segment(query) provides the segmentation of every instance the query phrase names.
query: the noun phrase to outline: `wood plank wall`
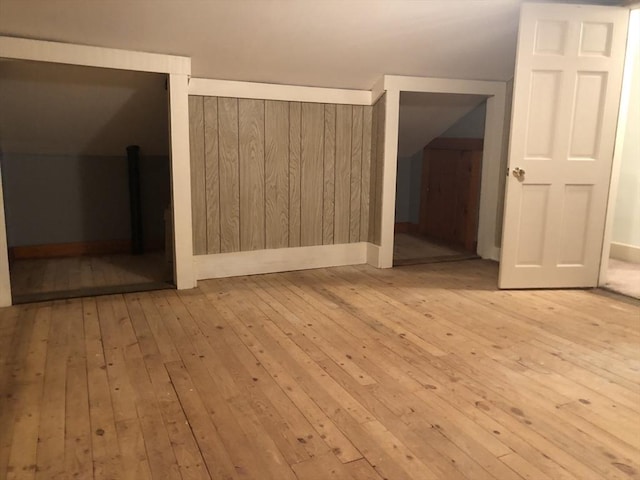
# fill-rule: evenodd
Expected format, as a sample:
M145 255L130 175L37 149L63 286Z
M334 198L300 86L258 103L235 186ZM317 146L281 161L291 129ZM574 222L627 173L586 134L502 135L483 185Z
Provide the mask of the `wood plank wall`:
M386 93L377 100L373 107L373 116L371 164L370 195L370 212L369 223L370 227L369 232L368 241L377 245L381 244L382 191L383 179L383 166L385 143L384 131L385 127L386 101Z
M212 97L190 96L189 101L194 255L266 249L372 241L379 240L379 204L372 200L381 196L381 170L377 167L382 149L379 140L380 124L384 124L384 111L379 102L374 106L360 106Z

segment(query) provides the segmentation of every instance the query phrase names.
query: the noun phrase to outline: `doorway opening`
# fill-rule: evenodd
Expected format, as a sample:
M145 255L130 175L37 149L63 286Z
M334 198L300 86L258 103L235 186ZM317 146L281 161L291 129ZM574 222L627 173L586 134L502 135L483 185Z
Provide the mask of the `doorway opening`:
M640 134L640 46L640 8L632 10L629 26L627 55L625 61L624 74L613 167L610 191L609 208L603 253L605 256L601 263L600 285L609 290L640 300Z
M13 303L18 303L101 294L168 288L172 282L171 202L167 76L162 74L18 60L1 60L0 65L0 164L2 174Z
M398 158L396 182L396 209L395 213L393 262L395 266L460 260L477 258L478 225L482 160L486 114L486 96L481 95L414 92L400 92L400 101L398 141Z

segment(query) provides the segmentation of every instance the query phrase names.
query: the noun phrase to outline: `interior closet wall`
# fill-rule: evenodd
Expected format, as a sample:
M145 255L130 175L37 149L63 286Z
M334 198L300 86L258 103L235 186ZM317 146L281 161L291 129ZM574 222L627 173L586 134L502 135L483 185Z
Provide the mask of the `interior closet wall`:
M373 115L374 133L373 137L371 178L372 184L370 202L371 206L370 210L371 214L370 222L372 226L368 241L377 245L381 245L382 194L385 141L386 93L377 100L373 107Z
M213 97L189 96L194 254L198 255L267 249L370 241L375 235L375 212L370 209L372 197L380 197L376 169L380 107Z

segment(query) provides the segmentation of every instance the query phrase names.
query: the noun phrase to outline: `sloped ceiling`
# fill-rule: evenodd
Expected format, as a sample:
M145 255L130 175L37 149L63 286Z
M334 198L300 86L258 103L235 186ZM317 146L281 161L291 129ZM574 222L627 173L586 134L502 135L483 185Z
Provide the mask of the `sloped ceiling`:
M450 127L485 100L487 97L476 95L439 94L430 93L402 92L400 100L399 136L398 141L398 156L402 158L411 156L421 149L432 140L442 134Z
M168 126L166 80L165 75L25 61L1 61L0 66L0 154L12 154L115 155L124 156L126 145L139 144L144 154L153 155L168 155Z
M236 0L169 1L111 0L98 1L76 0L0 0L0 35L4 35L187 56L192 57L192 74L196 77L344 88L369 89L382 74L391 74L469 79L508 80L513 76L517 29L521 0ZM563 3L587 3L618 4L620 0L563 0Z
M187 56L192 57L192 75L198 77L330 87L369 89L382 74L392 74L475 79L506 80L513 76L517 25L521 0L427 0L337 0L149 1L116 0L95 2L83 0L0 0L0 34L56 41Z

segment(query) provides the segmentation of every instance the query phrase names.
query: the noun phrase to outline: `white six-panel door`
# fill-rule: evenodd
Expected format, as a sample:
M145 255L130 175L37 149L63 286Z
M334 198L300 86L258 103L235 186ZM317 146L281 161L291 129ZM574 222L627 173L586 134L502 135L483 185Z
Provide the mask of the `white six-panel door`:
M514 87L513 108L499 284L500 288L587 287L597 285L620 93L629 11L625 8L580 5L524 4L521 15Z

